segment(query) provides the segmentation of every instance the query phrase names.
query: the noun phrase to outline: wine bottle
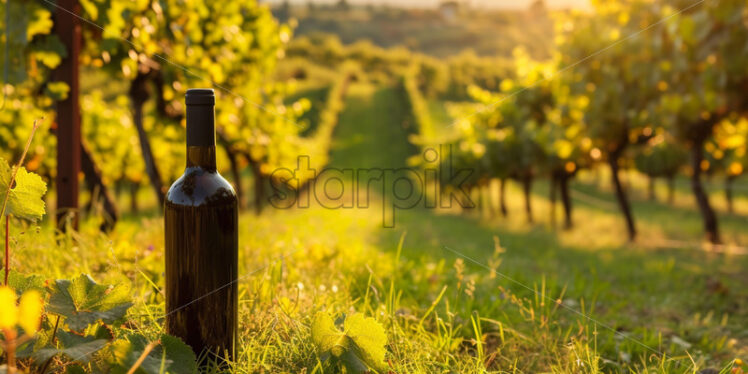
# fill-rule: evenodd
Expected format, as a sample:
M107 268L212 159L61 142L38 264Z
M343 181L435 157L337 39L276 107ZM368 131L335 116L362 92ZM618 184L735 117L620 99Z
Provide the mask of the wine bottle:
M208 350L215 358L230 359L234 358L237 326L238 284L238 209L237 198L233 188L216 170L214 95L213 89L189 89L186 94L186 168L184 174L168 189L165 204L166 333L179 337L199 355L204 350Z

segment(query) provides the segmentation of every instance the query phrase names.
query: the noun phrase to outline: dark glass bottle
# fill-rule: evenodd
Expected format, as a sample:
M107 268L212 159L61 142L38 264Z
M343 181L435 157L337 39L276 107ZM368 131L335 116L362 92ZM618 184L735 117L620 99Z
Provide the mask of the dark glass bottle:
M193 348L198 356L205 348L217 356L230 359L234 357L237 327L238 281L238 207L236 195L232 187L216 170L215 126L214 106L215 98L213 89L189 89L186 94L186 121L187 159L185 172L171 187L166 195L165 210L166 332L178 337Z

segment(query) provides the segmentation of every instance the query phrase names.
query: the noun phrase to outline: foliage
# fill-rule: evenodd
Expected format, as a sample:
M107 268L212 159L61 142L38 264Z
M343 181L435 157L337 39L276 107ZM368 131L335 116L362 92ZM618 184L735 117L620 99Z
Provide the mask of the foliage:
M512 78L513 63L512 59L480 57L470 51L466 51L448 59L447 64L449 83L445 97L451 100L462 101L470 98L469 87L476 86L486 90L497 91L502 80L508 78Z
M217 120L220 143L231 153L245 153L265 169L272 169L284 163L283 158L298 151L293 138L302 130L295 120L303 111L303 105L283 105L283 96L290 91L286 85L266 79L274 69L277 59L283 55L283 46L290 36L290 28L277 24L266 7L259 5L254 1L225 4L213 2L193 2L185 6L179 2L125 2L93 1L86 8L94 20L106 25L100 35L91 33L87 45L92 64L105 64L109 71L131 81L132 86L138 84L138 77L152 77L156 88L156 114L165 119L178 119L183 117L183 95L188 88L198 86L217 86ZM175 132L158 124L149 124L149 137L166 138L152 147L157 153L155 158L164 170L179 170L179 166L169 163L183 158L183 148L174 146L184 137L168 135ZM130 89L131 100L141 100L133 95L137 91ZM129 40L131 44L121 42L121 38Z
M366 373L370 367L378 372L387 372L387 367L384 360L386 351L384 347L387 342L387 338L383 327L372 317L367 318L359 313L346 316L342 332L337 328L331 316L323 312L318 312L314 318L311 329L312 339L322 359L326 360L332 356L346 367L349 373Z
M197 373L197 366L195 360L195 356L190 347L177 338L164 334L160 336L155 347L149 351L150 345L144 335L132 334L111 344L112 355L117 364L113 369L112 373L124 373L126 368L132 368L141 357L146 356L135 373L148 374L157 374L165 372L174 373Z
M22 286L13 291L10 287L0 288L0 295L4 305L15 305L16 292L23 292L17 310L13 307L4 308L0 320L5 336L6 352L15 349L17 356L24 366L45 366L55 357L55 365L70 370L75 367L82 371L126 373L142 355L146 359L138 365L136 372L152 374L164 372L183 373L196 372L196 359L190 348L176 338L164 334L154 343L160 348L144 351L149 339L145 336L131 331L114 321L122 321L131 305L125 301L131 298L130 292L121 292L126 286L108 286L98 284L85 274L70 280L57 279L54 284L44 288L43 296L35 289L24 291ZM29 277L15 274L10 286L29 284ZM7 330L17 323L26 334L15 339Z
M52 72L66 55L64 48L56 35L52 34L52 13L42 2L30 1L8 0L0 11L0 29L8 55L4 53L0 57L3 67L3 80L0 119L0 156L9 159L18 159L23 151L24 145L23 139L28 138L28 127L18 125L31 123L40 118L48 117L55 101L65 98L68 88L64 83L52 81ZM29 170L42 169L45 176L49 179L51 169L56 165L54 157L47 156L55 147L55 137L45 137L27 166ZM54 129L54 123L50 121L41 121L41 131L45 132ZM6 19L11 20L11 24L5 24Z
M132 306L130 288L125 285L99 285L89 275L81 275L71 280L59 279L52 282L43 280L38 276L25 276L17 273L9 274L8 244L9 234L6 227L5 285L0 288L0 330L2 337L0 344L7 358L6 372L14 373L17 368L16 358L20 359L23 367L37 366L47 368L54 357L58 357L56 365L66 369L79 365L87 365L91 372L127 372L130 367L146 373L160 373L165 370L180 373L196 372L195 356L191 349L177 339L164 335L158 343L164 346L160 355L155 357L147 356L138 369L135 365L139 357L149 354L141 348L147 338L136 333L126 333L127 328L117 328L119 322L123 322L128 310ZM40 219L45 212L42 198L47 188L39 176L21 168L13 174L6 162L0 158L0 187L8 192L3 203L5 214L27 219ZM117 347L118 356L106 353L106 347ZM130 355L137 354L134 359L113 359L123 357L123 352ZM127 343L136 342L128 349Z
M505 79L501 84L501 91L498 95L475 86L470 87L471 96L482 105L478 112L465 116L465 120L459 122L458 126L462 131L462 142L478 142L485 153L483 175L488 178L503 178L510 177L520 179L530 178L542 168L546 154L541 144L548 144L543 138L545 129L548 125L548 112L554 103L549 84L543 84L551 73L549 64L532 62L522 50L518 49L514 54L517 59L515 79Z
M86 145L90 148L91 153L96 165L100 168L105 185L112 185L125 181L139 184L146 178L144 174L145 168L142 156L138 146L138 138L128 107L127 98L123 95L116 96L113 105L106 101L101 91L95 91L82 97L81 101L82 123L82 136ZM176 160L168 160L173 155L157 152L157 157L160 165L168 165L178 169L178 165L174 164ZM169 144L162 144L159 140L164 134L157 136L152 140L161 147L171 148Z
M744 174L748 168L748 156L746 151L748 146L746 139L748 139L748 121L745 117L741 117L735 121L726 120L718 124L713 139L708 142L704 147L710 156L710 169L716 169L725 174L728 178L735 178Z
M667 21L667 38L659 43L662 47L662 60L660 64L665 72L668 84L666 91L661 100L661 106L668 114L665 122L670 128L671 133L683 140L690 146L701 146L698 139L709 137L714 126L727 116L745 111L744 88L748 78L742 66L748 61L748 54L743 47L744 41L748 35L743 23L744 3L739 1L725 1L718 4L701 4L684 13L675 13L675 9L665 6L664 13L673 15Z
M615 158L629 144L632 134L636 134L656 120L653 115L657 113L655 109L658 83L667 77L661 69L649 69L658 54L657 45L662 34L657 32L655 28L641 29L640 25L650 25L657 21L659 15L649 2L643 1L626 2L595 2L595 15L578 15L559 21L557 27L561 33L557 39L561 66L569 66L606 47L605 52L598 54L586 64L580 64L564 72L562 76L572 93L586 95L588 99L584 119L585 131L605 156L613 153ZM624 37L636 33L637 37Z
M636 169L651 177L664 177L671 178L676 175L687 162L687 156L686 152L671 141L664 140L664 135L651 138L646 148L634 158Z
M412 71L419 65L416 65L407 73L402 76L400 85L405 94L403 95L406 99L406 103L412 115L415 126L414 132L415 136L412 140L415 144L434 146L438 141L437 132L431 119L427 104L417 80L417 75Z
M385 49L376 46L366 41L360 41L350 45L344 46L336 36L324 34L314 34L297 38L290 42L287 51L287 57L303 58L315 64L328 67L336 67L352 63L357 64L360 69L370 75L379 75L391 78L396 77L405 67L409 66L412 55L408 50L400 48L390 49Z
M82 275L71 280L57 280L52 288L48 309L51 312L65 317L65 322L72 330L82 330L87 326L100 321L106 324L112 324L123 317L132 304L128 302L129 296L129 289L122 285L114 287L96 284L89 276Z
M16 171L14 180L14 172L5 160L0 157L0 192L3 199L6 199L5 194L7 190L7 205L3 204L4 210L4 215L12 215L16 217L30 220L35 219L40 220L45 213L45 204L42 198L47 189L46 185L38 175L29 172L23 167Z

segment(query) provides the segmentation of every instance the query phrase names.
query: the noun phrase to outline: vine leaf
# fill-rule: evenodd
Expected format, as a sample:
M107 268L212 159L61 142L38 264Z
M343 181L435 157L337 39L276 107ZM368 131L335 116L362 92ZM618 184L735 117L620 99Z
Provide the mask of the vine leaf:
M19 218L29 219L41 219L45 212L45 204L42 198L47 189L46 184L39 175L27 171L22 166L17 172L14 184L9 192L5 215L12 215ZM12 170L6 160L0 158L0 199L4 198L9 186L12 176Z
M56 355L64 355L74 361L85 363L89 362L92 356L106 345L108 341L105 339L98 339L93 336L80 336L60 329L56 334L59 348L51 347L42 348L32 354L36 362L43 362Z
M385 346L387 342L387 336L382 326L372 317L367 318L359 313L348 316L344 323L344 331L340 331L336 326L331 316L327 313L320 312L315 315L312 325L312 339L321 357L326 358L332 355L344 365L349 372L360 373L366 372L370 369L380 372L386 372L387 368L384 360L386 352Z
M352 351L356 356L361 358L367 365L379 371L386 371L385 358L386 351L387 337L383 327L372 317L365 318L363 314L357 313L346 318L344 325L345 329L345 333L353 342Z
M71 330L81 331L89 325L100 321L110 324L124 317L130 306L130 287L122 284L114 286L99 285L89 276L84 274L71 280L56 280L50 291L51 295L47 309L48 311L66 317L65 321Z
M146 356L135 372L139 374L154 374L167 373L184 374L197 372L196 357L192 349L178 338L168 335L161 335L159 344L152 349ZM115 341L112 345L112 351L114 359L112 373L126 373L144 353L149 343L146 338L141 335L131 335L126 338Z
M349 347L342 345L348 342L344 338L344 334L336 328L335 324L332 318L328 313L318 312L314 318L312 326L312 339L320 354L320 355L331 354L337 357L341 355L341 353Z
M56 82L48 82L45 89L45 94L49 97L56 101L61 101L67 99L70 88L65 82L58 81Z
M9 273L8 284L10 288L14 289L16 293L19 297L25 292L31 290L36 290L42 293L46 292L44 285L45 281L44 277L37 275L26 275L11 270Z

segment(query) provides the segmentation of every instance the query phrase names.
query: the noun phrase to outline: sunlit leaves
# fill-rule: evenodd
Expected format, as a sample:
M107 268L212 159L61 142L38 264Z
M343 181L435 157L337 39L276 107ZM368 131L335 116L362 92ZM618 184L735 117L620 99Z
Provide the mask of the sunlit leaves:
M745 12L745 2L733 1L726 1L715 3L703 3L687 13L675 14L667 20L668 38L673 42L663 45L660 52L669 65L665 72L664 80L668 82L671 95L662 99L662 107L672 119L668 122L676 136L682 139L689 139L705 132L733 111L743 111L746 107L744 96L746 77L745 69L735 67L745 65L748 61L748 51L744 47L744 42L748 37L748 32L740 15ZM694 126L700 123L707 128L698 132Z
M179 373L189 374L197 371L196 358L191 348L177 338L167 335L161 335L158 341L150 343L141 335L131 335L121 339L117 340L112 344L111 351L116 364L110 372L123 374L133 367L140 357L145 353L146 349L150 350L138 367L135 373L144 374Z
M347 317L344 324L345 335L349 337L353 343L351 352L354 356L373 368L382 371L386 370L385 360L387 337L383 328L374 318L366 317L363 314L357 313Z
M572 15L559 22L574 22L574 28L562 29L564 37L558 47L561 53L567 60L562 62L562 67L575 64L573 69L566 70L558 79L571 88L571 94L587 96L589 100L585 110L584 122L590 135L600 142L622 146L622 139L626 139L629 129L645 125L639 118L639 113L645 111L660 78L649 66L657 61L652 51L658 35L651 29L644 29L652 18L656 18L656 6L644 1L633 1L628 3L616 2L596 2L594 6L595 13Z
M68 97L68 93L71 88L64 82L50 82L46 85L45 92L50 98L56 101L60 101L64 100Z
M382 326L374 318L366 317L359 313L348 316L345 320L342 331L337 328L331 316L325 312L320 312L315 315L312 325L312 340L317 348L318 352L323 358L332 356L347 368L352 373L365 373L369 368L384 373L387 369L385 360L387 337Z
M40 42L36 43L32 55L35 59L39 61L47 67L51 69L56 68L67 55L67 51L65 50L64 46L56 35L48 35L40 39Z
M344 334L338 330L332 317L328 313L320 312L315 315L312 325L311 333L312 339L320 354L331 353L338 357L344 348L341 343L341 339Z
M99 351L106 346L108 340L89 335L83 336L62 330L56 332L57 346L50 346L42 348L34 352L32 356L37 362L44 362L54 356L60 355L67 359L72 361L86 363Z
M4 198L7 190L10 188L5 214L25 219L40 219L45 213L45 204L42 198L47 189L46 185L38 175L28 172L25 168L21 167L17 172L13 186L10 186L13 171L6 161L0 157L0 198Z
M41 277L32 275L28 276L12 273L8 282L20 288L0 287L0 329L5 330L6 338L9 331L23 331L22 344L16 347L17 357L25 360L29 364L40 367L54 356L56 364L66 368L69 373L99 372L127 374L135 365L139 358L143 358L135 372L143 374L180 373L196 373L196 358L191 348L177 338L163 334L155 341L151 342L144 336L112 324L123 318L130 303L131 294L128 287L122 285L106 286L97 284L86 274L70 280L58 280L45 288ZM45 308L44 301L46 294L51 295Z
M566 159L571 156L574 149L574 145L566 139L560 139L555 142L554 147L557 155L562 159Z
M177 0L154 1L88 0L81 5L104 29L100 38L86 38L84 63L103 67L110 75L131 80L144 73L158 78L160 111L169 115L165 118L145 117L145 125L159 170L180 170L183 154L183 131L174 125L184 114L183 99L185 91L191 87L211 87L218 83L216 108L219 143L235 154L250 155L266 169L274 169L280 165L287 165L290 156L304 152L297 137L302 128L295 123L300 111L283 104L286 89L282 83L272 81L272 72L285 44L290 36L290 29L277 23L268 8L254 1L234 2L183 1ZM113 147L99 144L118 119L108 115L89 114L84 120L108 123L102 127L86 124L89 141L96 154ZM111 169L106 178L118 180L123 177L138 182L143 178L135 172L119 173ZM111 107L111 103L101 101L99 96L84 100L84 105ZM127 162L142 170L143 162ZM162 173L162 178L169 179L176 176Z
M98 284L85 274L71 280L57 280L52 287L48 310L51 312L65 317L65 323L73 330L82 330L90 324L100 321L107 323L112 323L123 318L131 305L130 298L130 289L125 285L108 286Z
M138 183L144 179L145 168L138 141L137 133L128 108L128 99L124 96L118 96L108 102L100 91L95 91L82 97L81 103L82 115L82 133L85 143L88 147L96 164L101 171L105 185L112 185L119 181L126 180ZM181 159L171 158L172 153L161 154L156 149L156 153L166 157L161 159L161 164L165 167L174 168L178 170ZM170 135L165 132L152 140L160 146L162 136ZM119 162L110 162L115 159Z
M20 295L29 290L35 290L41 292L45 292L44 284L45 280L43 277L36 275L25 275L11 270L9 274L8 282L8 286L14 290L15 290L18 295Z
M39 34L46 34L50 33L53 25L53 22L51 16L51 12L46 9L39 7L31 7L27 10L30 12L26 29L26 37L29 41Z

